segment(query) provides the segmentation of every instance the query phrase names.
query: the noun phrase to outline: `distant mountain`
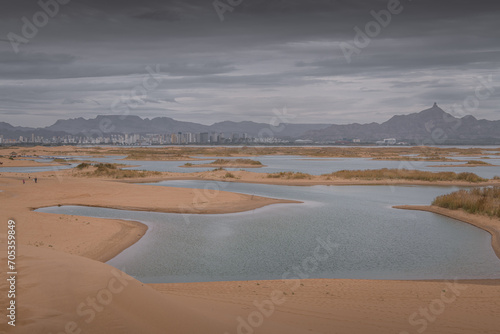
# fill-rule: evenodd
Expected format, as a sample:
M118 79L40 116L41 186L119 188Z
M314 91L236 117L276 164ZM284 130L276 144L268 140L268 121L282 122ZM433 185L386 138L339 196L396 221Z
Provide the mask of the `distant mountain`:
M0 131L34 131L35 129L36 128L20 127L15 127L8 123L4 122L0 122Z
M59 120L54 124L44 129L54 131L64 131L72 135L83 134L96 134L100 132L105 133L140 134L189 132L194 133L210 132L227 133L246 133L251 136L263 136L286 137L294 138L299 136L310 130L319 130L329 126L324 124L287 124L274 127L265 123L257 123L249 121L237 122L226 121L213 124L209 126L196 123L179 121L166 117L161 117L150 119L143 119L137 116L132 116L102 115L92 119L79 118L64 120Z
M35 136L49 137L66 135L68 133L58 131L56 132L39 128L21 127L15 127L8 123L4 122L0 122L0 135L3 135L4 138L9 138L16 139L22 136L31 136L32 134Z
M391 138L416 144L447 144L456 143L460 144L471 143L500 143L500 121L478 120L474 117L469 115L458 119L442 110L436 103L433 107L420 112L407 115L397 115L383 123L332 125L320 130L312 130L301 136L301 138L317 141L333 141L345 139L359 139L366 142L371 142Z
M143 119L138 116L128 115L129 116L107 115L100 115L93 119L78 118L65 120L59 120L54 124L44 129L54 131L64 131L70 134L98 134L102 133L106 134L110 133L131 134L151 134L160 133L158 134L181 132L194 132L194 133L207 131L208 127L200 124L188 122L177 121L171 118L164 117L149 119Z
M12 139L31 135L47 137L56 136L62 136L67 134L87 136L97 136L113 134L164 134L182 132L200 133L205 132L210 133L214 132L227 134L236 133L240 134L245 133L252 137L274 137L286 139L306 139L318 142L332 142L342 140L359 139L363 142L372 142L389 138L394 138L398 141L404 141L414 144L500 144L500 121L479 120L472 116L457 118L447 113L435 104L432 108L408 115L397 115L382 123L336 125L324 124L299 124L283 123L275 126L268 124L249 121L237 122L226 121L213 124L209 126L191 122L178 121L168 117L161 117L150 119L137 116L100 115L92 119L77 118L64 120L59 120L53 125L43 128L36 128L16 127L4 122L0 122L0 135Z

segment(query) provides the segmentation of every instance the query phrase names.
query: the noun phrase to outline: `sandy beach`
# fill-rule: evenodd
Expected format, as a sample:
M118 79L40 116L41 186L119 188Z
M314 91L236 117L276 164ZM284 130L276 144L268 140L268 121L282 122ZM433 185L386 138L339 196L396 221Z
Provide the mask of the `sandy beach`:
M237 0L4 0L1 8L0 73L0 334L500 334L500 1Z
M15 330L7 326L5 318L0 321L0 330L8 333L77 332L80 328L83 333L382 333L496 333L500 325L499 311L500 280L479 280L455 282L429 281L318 280L314 279L170 284L144 284L103 263L139 240L146 231L146 225L136 222L33 212L35 208L60 205L82 205L134 210L171 212L208 213L239 212L277 203L286 203L290 201L223 192L219 192L216 197L204 196L195 190L135 184L110 179L75 176L72 170L36 173L38 184L31 181L22 185L23 173L1 173L0 180L1 221L4 228L0 235L1 248L6 248L6 223L10 218L16 221L18 241L18 318ZM229 181L293 185L313 185L316 180L280 180L263 178L258 173L234 172L238 179ZM172 172L157 178L153 177L131 180L137 182L182 178ZM219 180L219 172L208 172L190 178ZM3 279L0 285L0 294L5 295L9 287ZM467 221L462 215L453 218ZM350 180L344 184L361 184ZM2 262L6 260L3 251Z

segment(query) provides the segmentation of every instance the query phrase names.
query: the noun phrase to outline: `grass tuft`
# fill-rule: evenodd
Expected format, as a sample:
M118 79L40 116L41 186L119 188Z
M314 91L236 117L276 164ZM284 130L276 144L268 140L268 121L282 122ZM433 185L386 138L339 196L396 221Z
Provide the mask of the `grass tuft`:
M262 166L262 164L260 161L249 159L236 159L232 160L226 159L218 159L210 163L210 165L247 165Z
M445 195L439 196L433 201L432 205L453 210L463 209L467 212L474 214L483 214L491 217L494 216L500 218L500 187L488 187L486 188L476 188L468 190L461 190Z
M269 174L266 176L269 178L275 178L294 179L307 179L305 178L311 179L311 175L309 174L298 172L277 172L279 173L275 173Z
M161 173L156 171L147 171L129 170L125 170L118 168L117 164L103 163L98 164L94 165L95 169L94 171L85 173L84 176L93 177L106 177L118 179L129 178L141 178L156 175L161 175Z

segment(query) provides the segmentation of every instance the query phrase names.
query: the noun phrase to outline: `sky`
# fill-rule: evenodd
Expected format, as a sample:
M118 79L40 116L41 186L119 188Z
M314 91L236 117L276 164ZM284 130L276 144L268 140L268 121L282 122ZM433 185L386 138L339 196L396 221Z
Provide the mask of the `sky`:
M469 114L479 119L500 120L500 1L360 0L215 0L174 1L146 0L137 1L121 0L1 0L0 23L0 120L18 126L45 127L58 120L79 117L92 118L98 115L137 115L143 118L164 117L207 124L226 120L270 123L277 120L292 123L355 123L384 122L393 115L417 112L431 107L434 102L457 118Z

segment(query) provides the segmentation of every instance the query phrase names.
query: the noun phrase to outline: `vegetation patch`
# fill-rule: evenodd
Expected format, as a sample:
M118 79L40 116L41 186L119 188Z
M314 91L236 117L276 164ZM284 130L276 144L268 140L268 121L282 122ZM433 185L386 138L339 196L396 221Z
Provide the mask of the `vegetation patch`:
M275 173L269 174L266 176L269 178L274 178L293 179L310 179L313 177L309 174L298 172L277 172L279 173Z
M76 168L80 170L88 168L92 165L91 164L83 162L84 163L81 163L74 168Z
M462 209L473 214L483 214L491 217L494 216L500 218L500 187L496 186L497 187L476 188L469 190L461 190L445 195L440 196L435 199L432 204L433 205L448 209L455 210Z
M478 160L470 160L465 163L468 165L477 165L492 166L492 164L490 164L490 163Z
M95 167L94 171L83 174L84 176L91 177L105 177L118 179L129 178L141 178L150 176L161 175L161 173L156 171L149 171L127 170L119 169L117 164L103 163L99 163L92 166ZM82 167L81 169L89 167Z
M473 173L460 173L458 174L454 172L433 172L402 169L385 169L371 170L343 170L329 174L324 174L325 177L332 177L344 179L378 180L383 180L387 179L392 180L403 179L401 180L430 181L428 182L437 181L463 181L476 183L488 181L488 180L480 177Z
M218 159L208 164L211 165L247 165L258 166L262 166L262 164L260 161L249 159L236 159L232 160L226 159Z

